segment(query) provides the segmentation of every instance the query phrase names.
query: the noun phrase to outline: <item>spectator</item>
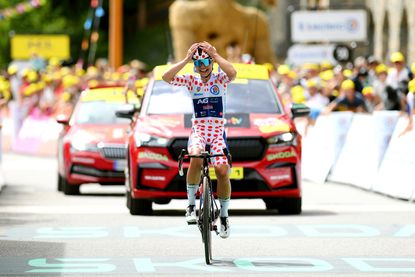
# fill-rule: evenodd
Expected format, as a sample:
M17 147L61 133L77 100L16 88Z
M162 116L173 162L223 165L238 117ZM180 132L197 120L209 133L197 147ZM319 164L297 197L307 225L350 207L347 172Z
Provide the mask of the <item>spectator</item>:
M394 89L398 88L400 82L404 81L409 82L410 79L412 79L412 74L405 64L405 59L404 55L400 52L395 52L390 55L390 60L393 65L393 67L389 70L387 79L386 83Z
M284 97L283 100L284 102L289 103L301 104L305 103L306 99L306 98L303 87L299 85L298 85L291 87L291 94L290 92L291 98L288 100L284 101Z
M389 85L388 84L385 88L384 95L382 98L383 110L401 110L402 108L402 96L398 89L393 87Z
M276 79L276 83L277 89L281 83L282 83L285 76L290 72L290 68L289 66L285 64L280 64L277 69Z
M386 82L388 74L388 67L384 64L379 64L376 68L375 70L376 76L373 82L373 86L374 92L375 94L380 96L383 102L384 101L385 101L386 96L385 91L387 84Z
M381 100L380 96L376 95L374 91L373 87L368 86L363 88L362 92L368 112L372 113L374 111L380 109L381 105L380 107Z
M2 152L2 111L7 105L11 98L10 86L9 82L4 76L0 75L0 182L3 182L3 177L1 168Z
M356 93L354 82L349 79L344 81L341 85L341 96L337 98L328 105L324 111L325 115L326 114L332 111L342 111L363 112L367 112L367 108L361 94Z
M22 125L23 121L23 116L21 112L21 107L20 109L22 99L19 91L22 83L18 75L18 67L15 65L10 65L8 68L8 72L11 92L12 94L11 100L9 104L10 113L12 121L12 132L11 137L13 142L15 141Z
M372 86L377 74L376 71L377 66L380 64L378 60L377 60L375 56L372 55L367 58L368 68L368 84Z
M321 62L320 65L320 69L322 72L328 70L332 70L333 68L333 64L329 61L325 60Z
M367 63L366 59L362 56L357 56L359 57L356 57L352 66L354 71L353 74L356 76L358 72L362 69L366 69L367 71Z
M304 77L305 78L301 80L301 85L304 87L306 87L306 81L312 79L314 79L319 85L320 83L320 78L319 73L320 75L319 69L319 65L317 64L311 63L307 63L303 65L303 70L305 70Z
M361 94L364 87L369 85L368 78L368 72L366 68L362 67L357 71L355 76L352 79L355 85L355 90Z
M309 125L314 125L317 118L321 112L329 103L329 99L325 96L320 93L318 85L316 81L312 79L311 79L307 81L307 90L306 97L307 99L305 104L310 108L310 113L308 118L308 122L305 131L306 133Z
M405 134L409 132L413 129L413 118L415 115L415 78L408 83L408 91L409 91L406 97L406 101L408 105L408 124L404 130L399 136L403 136Z
M226 48L226 54L227 60L233 63L240 63L242 62L241 57L241 49L237 42L235 41L231 41Z

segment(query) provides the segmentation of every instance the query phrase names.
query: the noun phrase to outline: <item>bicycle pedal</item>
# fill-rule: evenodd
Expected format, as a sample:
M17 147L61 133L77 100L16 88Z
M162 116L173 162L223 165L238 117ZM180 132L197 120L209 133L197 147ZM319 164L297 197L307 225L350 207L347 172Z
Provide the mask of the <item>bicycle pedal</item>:
M188 225L196 225L198 223L196 222L187 222Z

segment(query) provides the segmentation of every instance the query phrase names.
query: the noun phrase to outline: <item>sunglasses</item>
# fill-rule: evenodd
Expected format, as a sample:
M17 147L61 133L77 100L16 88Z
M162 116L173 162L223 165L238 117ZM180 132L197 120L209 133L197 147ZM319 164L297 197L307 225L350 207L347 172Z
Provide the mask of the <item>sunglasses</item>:
M202 63L203 63L205 67L209 66L212 62L212 60L208 58L204 59L202 59L196 60L194 61L194 65L197 67L200 67Z

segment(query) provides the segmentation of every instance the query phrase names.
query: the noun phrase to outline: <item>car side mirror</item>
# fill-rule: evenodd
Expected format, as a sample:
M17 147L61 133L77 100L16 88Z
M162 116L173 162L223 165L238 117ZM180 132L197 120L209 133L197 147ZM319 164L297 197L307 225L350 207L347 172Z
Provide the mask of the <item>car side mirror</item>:
M308 116L310 113L310 108L307 106L303 104L293 104L291 108L292 118L295 119L293 118Z
M126 105L116 111L115 114L116 116L120 118L124 118L132 120L134 115L139 109L134 105Z
M67 115L63 114L60 114L55 117L57 118L55 118L57 123L61 124L67 126L65 125L69 125L69 117Z

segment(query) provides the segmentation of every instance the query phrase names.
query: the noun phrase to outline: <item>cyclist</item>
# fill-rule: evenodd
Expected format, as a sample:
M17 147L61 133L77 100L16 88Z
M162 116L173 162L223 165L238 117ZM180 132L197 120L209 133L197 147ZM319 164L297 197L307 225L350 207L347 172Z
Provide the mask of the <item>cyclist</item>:
M218 54L215 48L207 42L200 42L192 45L189 49L185 58L172 66L162 76L163 80L173 85L180 86L186 86L190 93L193 101L194 112L192 120L192 129L188 143L188 152L192 155L200 154L205 149L206 145L210 145L210 154L222 154L223 150L226 146L226 139L224 127L225 120L224 117L227 86L236 76L236 71L230 62ZM230 233L228 217L228 208L230 200L231 188L228 170L229 170L228 162L226 157L216 157L211 159L217 177L218 187L217 192L221 208L220 211L220 220L221 222L220 233L221 238L227 238ZM200 181L200 176L202 163L202 159L191 159L189 168L187 174L187 188L188 206L186 210L186 220L188 224L196 223L195 201L197 188ZM195 71L199 75L193 75L189 74L178 76L178 72L192 59L196 70ZM213 65L214 61L218 64L221 70L219 73L213 73Z

